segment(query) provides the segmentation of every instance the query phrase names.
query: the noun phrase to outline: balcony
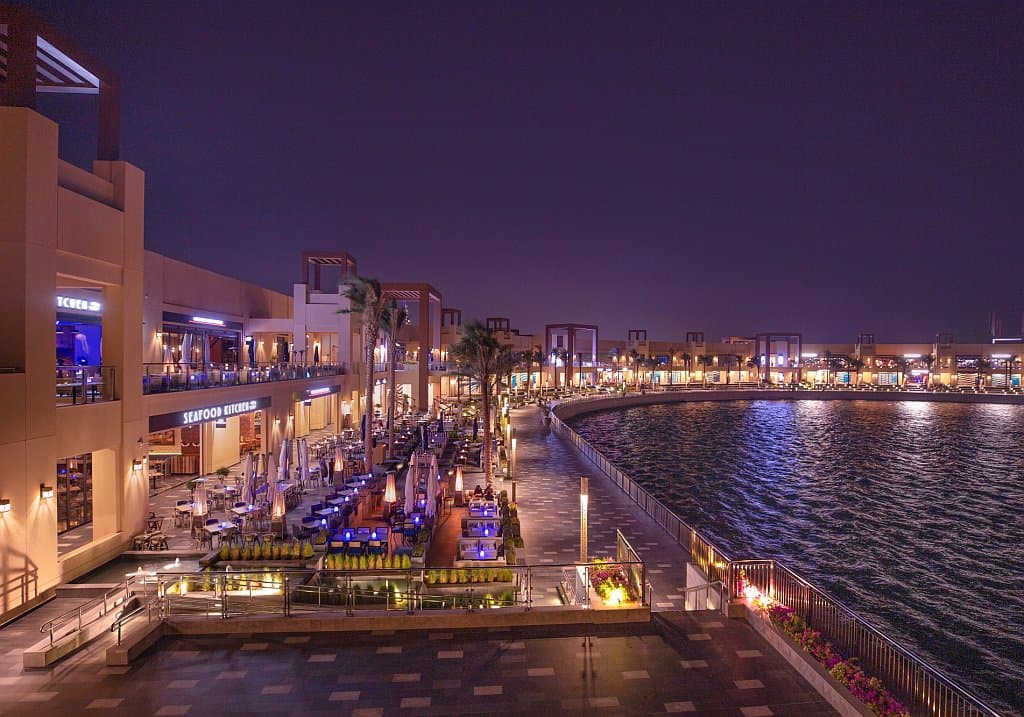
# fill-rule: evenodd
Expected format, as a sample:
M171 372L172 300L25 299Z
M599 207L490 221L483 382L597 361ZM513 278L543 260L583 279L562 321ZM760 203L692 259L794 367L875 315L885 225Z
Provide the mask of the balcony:
M117 400L115 386L115 366L56 366L55 397L58 407Z
M347 371L344 364L268 364L249 367L230 364L162 364L143 364L143 395L246 385L281 381L298 380L345 375Z

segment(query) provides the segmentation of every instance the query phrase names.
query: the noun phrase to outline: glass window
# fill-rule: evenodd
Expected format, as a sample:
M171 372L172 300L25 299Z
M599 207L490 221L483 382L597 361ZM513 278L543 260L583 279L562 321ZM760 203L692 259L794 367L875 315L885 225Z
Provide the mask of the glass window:
M92 522L93 515L92 486L92 458L91 453L66 458L57 462L56 496L57 500L57 533L62 533Z

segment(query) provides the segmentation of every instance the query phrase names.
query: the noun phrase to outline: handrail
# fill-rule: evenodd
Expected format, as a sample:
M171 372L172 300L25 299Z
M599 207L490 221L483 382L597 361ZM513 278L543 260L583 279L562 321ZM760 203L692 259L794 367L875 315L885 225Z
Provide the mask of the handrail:
M871 645L865 652L885 646L905 660L898 665L899 683L888 686L906 702L937 716L956 715L984 715L988 717L999 717L998 713L980 698L944 674L920 656L895 641L833 596L814 586L796 573L772 560L730 560L717 546L680 518L660 501L619 470L612 462L551 411L552 430L567 439L585 457L609 478L682 546L690 552L692 562L702 568L709 579L725 583L723 608L737 582L733 573L739 566L768 565L771 571L763 591L770 596L775 592L775 570L797 582L801 588L818 596L825 604L823 609L833 608L843 614L848 622L859 626L882 645ZM556 405L606 401L618 396L599 395L569 398L561 401ZM934 684L929 685L943 694L924 694L919 685L929 678ZM866 662L868 655L850 655ZM822 629L821 624L813 624L815 628Z
M149 600L137 607L129 613L121 615L115 619L110 628L110 632L117 632L117 645L121 645L122 635L122 626L143 612L147 612L148 617L147 622L151 622L153 608L156 602L155 600Z
M143 363L143 395L274 382L323 378L345 375L348 369L344 363L282 363L247 365L231 363L212 363L165 362L161 363Z
M116 586L106 591L103 595L47 621L40 626L40 634L49 633L49 643L52 648L55 640L55 635L65 625L71 622L75 622L74 627L66 633L56 637L59 640L76 633L104 616L126 602L131 598L130 587L135 584L137 576L132 575ZM124 597L119 600L114 597L124 591ZM92 615L86 620L86 614ZM98 608L99 612L92 614Z

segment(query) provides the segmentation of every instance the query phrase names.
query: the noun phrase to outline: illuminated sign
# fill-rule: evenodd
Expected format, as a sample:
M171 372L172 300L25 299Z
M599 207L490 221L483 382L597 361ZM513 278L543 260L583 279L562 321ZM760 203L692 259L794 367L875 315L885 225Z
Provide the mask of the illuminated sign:
M155 431L213 421L224 421L229 417L265 408L271 406L271 400L269 396L256 399L233 402L172 413L150 416L149 421L149 431Z
M298 402L300 401L305 402L315 398L326 396L340 392L340 386L334 385L308 389L304 391L293 392L292 396L292 400Z
M194 316L190 318L192 322L205 325L218 326L222 327L225 326L225 321L220 319L211 318L198 316Z
M82 299L57 295L56 300L58 308L95 313L102 311L102 306L99 301Z

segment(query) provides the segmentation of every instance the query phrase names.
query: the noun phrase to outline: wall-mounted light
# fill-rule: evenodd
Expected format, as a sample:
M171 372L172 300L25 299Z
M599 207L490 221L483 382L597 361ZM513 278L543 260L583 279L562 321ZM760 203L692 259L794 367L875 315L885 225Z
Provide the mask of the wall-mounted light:
M0 513L5 513L11 511L11 504L10 499L0 499Z
M41 499L47 500L53 498L54 494L54 487L41 483L40 486L40 495Z
M134 472L138 472L142 470L143 463L142 460L136 459L132 463L132 469Z

